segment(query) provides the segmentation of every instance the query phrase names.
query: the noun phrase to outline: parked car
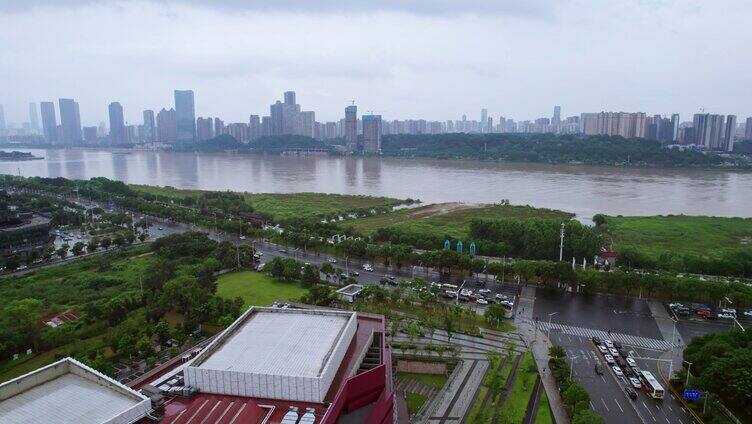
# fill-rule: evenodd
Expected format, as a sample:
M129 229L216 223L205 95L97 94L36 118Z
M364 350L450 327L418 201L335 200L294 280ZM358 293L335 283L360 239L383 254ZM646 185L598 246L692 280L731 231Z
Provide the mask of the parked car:
M614 358L610 354L606 354L605 353L604 358L608 364L614 364L615 362Z
M729 314L736 315L737 313L736 309L732 308L723 308L719 310L721 311L719 312Z
M442 297L443 297L446 299L454 299L457 297L456 293L448 290L447 290L442 293Z
M734 319L735 317L735 315L728 313L719 313L718 316L718 318L725 319Z
M592 342L597 345L600 345L602 341L601 340L600 338L596 337L592 337Z
M604 340L604 343L609 349L614 347L614 345L612 341L610 340Z
M603 375L603 367L600 363L596 363L595 366L595 373L598 375Z
M743 313L745 316L752 317L752 310L748 310Z
M637 399L637 393L631 388L627 386L625 387L625 391L630 398L634 400L635 399Z
M601 344L597 345L599 350L602 354L606 354L608 353L608 349L603 345L599 345Z
M478 298L476 301L477 304L484 305L488 305L488 301L483 298Z
M246 240L246 236L242 235L238 238L241 240Z
M337 260L333 258L332 259L331 257L327 259L328 262L333 264L337 263Z
M499 293L495 295L495 297L497 300L504 301L508 299L508 297L506 295Z
M372 265L368 264L364 264L363 267L364 270L369 272L373 272L374 269L373 269Z
M636 361L632 358L628 356L627 355L626 360L627 364L631 367L633 368L637 367L637 365Z
M613 371L616 376L623 376L623 373L620 367L616 365L614 365L611 367Z
M287 254L288 252L288 250L286 249L279 249L278 252L280 253Z
M674 310L674 312L678 315L685 316L689 316L691 312L689 308L685 307L681 307Z
M345 273L342 273L339 275L340 279L347 279L348 277L349 276Z
M350 274L350 276L354 277L358 277L360 275L359 272L355 271L351 271Z
M489 289L480 289L479 288L478 293L484 296L490 295L491 294L491 290Z
M621 343L617 341L613 341L613 347L617 349L621 349L623 347Z
M615 348L611 347L613 348L609 348L609 353L614 357L618 357L619 355L619 353Z
M486 286L486 282L482 280L476 280L475 283L476 286L484 287Z
M634 387L635 389L639 389L641 388L641 384L639 379L633 377L629 379L629 380L633 388Z
M616 348L620 356L625 357L629 356L629 352L626 351L628 350L621 348Z
M700 317L708 319L712 319L716 318L716 316L712 311L705 309L701 309L696 312L696 314Z

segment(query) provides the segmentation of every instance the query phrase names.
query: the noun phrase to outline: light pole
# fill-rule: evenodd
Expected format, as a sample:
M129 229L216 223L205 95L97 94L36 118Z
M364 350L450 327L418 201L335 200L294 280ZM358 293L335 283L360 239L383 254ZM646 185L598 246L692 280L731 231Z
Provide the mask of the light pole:
M685 388L686 390L689 386L688 383L690 374L690 370L693 363L687 361L683 361L681 362L686 363L689 365L687 369L687 374L685 382Z
M570 358L570 373L569 377L571 381L573 374L573 363L574 359L578 358L578 356L573 356L571 357Z
M455 297L456 303L458 306L459 304L459 296L460 292L464 286L466 282L466 280L463 280L462 284L459 287L456 293L456 299Z
M563 249L564 235L564 231L565 225L562 221L560 233L560 248L559 261L562 261L563 259Z
M558 312L559 311L548 314L549 319L548 320L548 336L550 339L551 324L551 320L554 315L558 314Z

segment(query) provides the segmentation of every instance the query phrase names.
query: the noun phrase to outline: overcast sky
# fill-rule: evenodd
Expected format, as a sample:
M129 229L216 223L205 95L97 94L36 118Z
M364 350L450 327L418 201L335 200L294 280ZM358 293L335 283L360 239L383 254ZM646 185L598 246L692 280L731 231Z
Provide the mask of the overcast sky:
M141 110L173 106L172 89L194 89L197 116L219 116L227 122L247 121L249 114L269 114L268 106L286 90L295 90L303 110L315 110L317 121L339 120L348 101L354 99L361 113L372 109L386 118L458 119L463 113L476 120L484 106L495 120L501 115L519 120L551 115L554 104L561 104L563 116L606 110L669 114L677 111L685 121L702 108L711 113L735 113L741 118L752 115L752 0L533 0L511 1L477 0L264 0L154 0L148 1L0 0L0 100L9 122L28 122L28 102L72 97L79 101L83 125L93 125L106 119L107 104L112 101L122 102L129 123L141 123Z

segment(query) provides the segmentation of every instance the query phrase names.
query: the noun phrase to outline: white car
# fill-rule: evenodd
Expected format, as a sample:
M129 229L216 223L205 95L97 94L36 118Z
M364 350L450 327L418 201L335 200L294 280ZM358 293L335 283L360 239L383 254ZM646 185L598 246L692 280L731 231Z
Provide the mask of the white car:
M614 357L618 357L619 355L618 351L615 348L611 347L609 349L610 354Z
M639 379L632 377L629 380L631 384L635 389L639 389L642 387L640 382Z
M507 300L503 300L498 303L504 306L510 307L510 308L514 306L513 302Z
M333 258L328 258L327 260L328 262L333 264L337 263L337 260Z
M604 340L604 343L609 349L614 348L613 342L610 340Z
M614 364L615 362L614 357L609 354L605 354L604 357L607 363L610 364Z
M246 236L241 235L239 238L241 240L246 240Z
M718 318L727 319L733 319L736 317L732 314L728 313L720 313L716 316L718 316Z
M608 349L604 346L602 345L598 345L598 347L599 351L603 354L607 354L608 353Z
M498 300L507 300L507 296L503 294L499 293L495 295L495 298Z
M476 303L482 305L487 305L488 303L488 301L482 298L480 298L476 300Z
M364 264L363 267L364 270L367 271L372 272L373 270L373 269L372 265L368 264Z
M736 315L737 313L736 309L730 308L723 308L719 311L722 313Z
M670 303L669 306L670 310L671 309L683 308L684 306L683 304L679 303Z
M629 357L627 357L626 360L627 364L632 368L638 367L636 362L633 358Z
M748 310L743 313L745 316L749 316L752 317L752 310Z
M481 289L477 292L483 295L487 295L491 293L491 290L489 289Z
M623 373L620 367L616 365L614 365L611 367L615 375L619 376L623 376Z

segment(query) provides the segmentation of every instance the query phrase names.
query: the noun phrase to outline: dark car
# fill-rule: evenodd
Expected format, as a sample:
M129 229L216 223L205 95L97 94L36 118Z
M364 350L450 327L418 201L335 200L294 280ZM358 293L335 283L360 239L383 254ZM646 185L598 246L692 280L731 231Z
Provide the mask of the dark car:
M385 285L390 282L389 281L387 278L381 278L379 281L379 282L381 285Z
M623 347L621 343L617 341L613 341L613 344L614 348L619 349L621 349Z
M637 393L630 387L625 387L625 391L630 398L634 400L635 399L637 399Z
M598 375L603 375L604 371L603 372L603 367L600 363L596 363L595 366L595 373Z
M484 287L486 286L486 282L481 280L476 280L475 283L476 286Z
M351 271L350 274L353 277L357 277L359 276L359 272L355 271Z
M601 344L601 342L602 342L600 338L596 337L592 337L592 342L597 345Z
M347 279L348 277L349 276L345 273L342 273L338 276L342 279Z
M625 358L629 356L629 352L627 350L620 347L616 349L620 355L621 356Z
M288 250L286 249L279 249L278 252L285 254L289 253L288 252Z

